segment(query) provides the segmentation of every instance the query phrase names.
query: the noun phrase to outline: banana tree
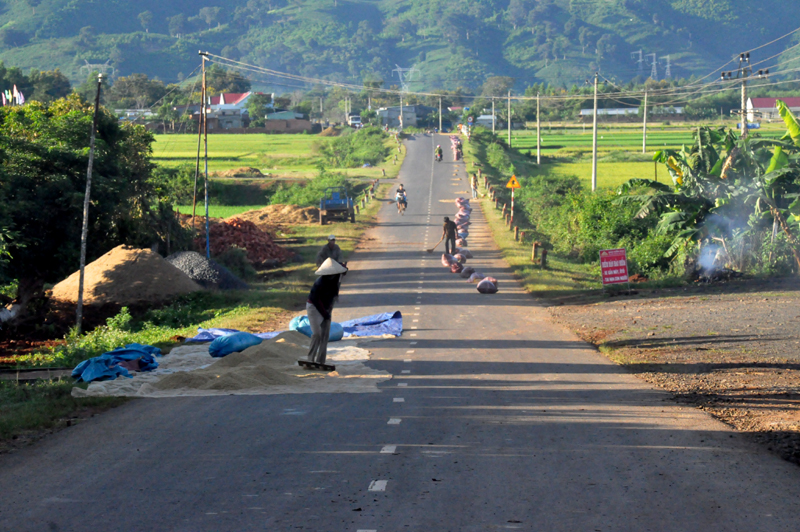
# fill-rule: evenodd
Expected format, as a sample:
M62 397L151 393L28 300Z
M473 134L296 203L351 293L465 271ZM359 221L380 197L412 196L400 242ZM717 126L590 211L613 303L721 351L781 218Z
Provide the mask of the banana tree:
M791 217L788 223L800 223L800 125L780 100L777 106L787 124L788 134L778 141L753 137L741 138L724 129L698 128L694 135L695 143L689 147L684 146L679 150L665 150L655 153L654 160L665 165L673 181L672 186L645 179L633 179L619 186L617 204L639 204L638 217L656 216L660 218L656 231L676 237L666 255L672 257L685 245L691 242L718 241L731 257L728 244L731 238L745 235L772 217L776 226L782 227L792 245L795 258L800 270L800 255L797 241L788 226L787 215Z

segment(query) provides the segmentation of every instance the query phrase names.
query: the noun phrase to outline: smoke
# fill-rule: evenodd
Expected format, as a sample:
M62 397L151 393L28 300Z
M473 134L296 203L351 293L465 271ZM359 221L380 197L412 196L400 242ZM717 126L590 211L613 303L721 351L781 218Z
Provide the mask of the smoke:
M704 275L709 276L716 270L716 265L719 258L724 254L724 250L719 246L715 244L707 244L701 249L698 259L698 263Z

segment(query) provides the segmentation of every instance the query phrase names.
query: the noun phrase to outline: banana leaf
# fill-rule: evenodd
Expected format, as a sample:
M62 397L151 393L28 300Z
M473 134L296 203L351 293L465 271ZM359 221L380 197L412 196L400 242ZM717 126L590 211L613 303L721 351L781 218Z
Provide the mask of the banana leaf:
M787 128L787 136L791 139L795 146L800 147L800 125L787 105L782 100L776 100L776 107Z

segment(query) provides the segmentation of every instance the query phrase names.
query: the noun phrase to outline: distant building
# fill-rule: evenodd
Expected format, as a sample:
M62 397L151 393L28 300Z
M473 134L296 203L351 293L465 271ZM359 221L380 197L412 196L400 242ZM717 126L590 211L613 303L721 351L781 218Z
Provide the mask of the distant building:
M776 105L776 101L780 99L786 104L795 116L800 115L800 97L782 97L778 98L748 98L746 104L747 122L754 122L759 119L764 119L768 120L780 118Z
M493 123L493 117L490 113L486 115L481 115L476 118L475 123L476 125L491 128ZM494 119L495 127L499 127L500 124L495 115Z
M282 110L275 111L277 112L267 114L266 117L267 120L286 120L303 119L304 115L301 113L296 113L292 111Z
M418 106L404 106L402 108L402 125L401 122L401 107L399 106L378 109L377 113L382 125L387 125L391 128L398 127L416 127L418 118L417 109Z
M605 108L597 110L598 116L619 116L638 115L638 108ZM580 114L582 116L592 116L594 112L593 108L588 109L581 109Z

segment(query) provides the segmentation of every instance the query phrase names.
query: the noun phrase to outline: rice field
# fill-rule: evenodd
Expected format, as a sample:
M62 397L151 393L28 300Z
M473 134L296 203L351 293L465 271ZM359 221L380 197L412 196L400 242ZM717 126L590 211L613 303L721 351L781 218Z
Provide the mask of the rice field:
M218 134L208 136L208 164L209 172L225 171L245 167L257 168L268 177L287 179L313 177L317 172L318 157L315 155L314 144L323 138L312 134ZM153 159L155 163L165 166L196 165L198 136L191 134L155 135L156 141L153 146ZM373 179L383 177L381 167L386 170L386 177L395 177L399 171L400 164L394 165L394 151L380 167L368 168L329 168L329 170L345 174L349 177ZM396 146L393 140L387 140L387 145Z
M209 216L213 218L226 218L249 211L260 209L266 206L266 203L262 205L243 205L239 206L219 205L209 205ZM191 215L193 207L192 205L185 205L183 206L178 206L178 209L181 214ZM198 204L196 212L196 216L204 216L205 214L204 205Z

